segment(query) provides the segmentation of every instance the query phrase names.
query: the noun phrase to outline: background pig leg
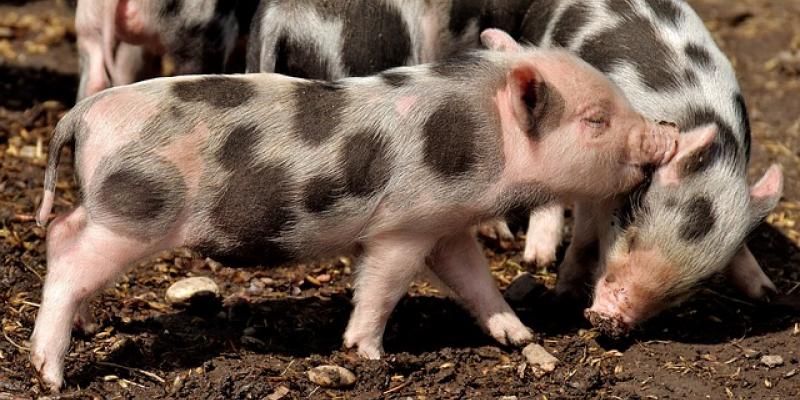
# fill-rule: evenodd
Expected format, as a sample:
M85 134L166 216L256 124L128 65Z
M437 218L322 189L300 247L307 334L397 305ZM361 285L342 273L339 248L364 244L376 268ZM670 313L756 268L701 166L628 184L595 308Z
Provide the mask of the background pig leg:
M526 326L521 322L502 296L490 272L490 268L479 244L473 234L465 232L442 240L429 264L434 273L446 284L471 312L476 318L483 329L500 343L508 345L520 345L533 341L533 336Z
M564 209L559 203L554 204L534 210L530 215L523 258L524 261L531 263L538 267L545 267L555 262L556 258L556 252L562 240L564 224Z
M110 78L107 73L101 45L99 42L85 40L78 43L80 70L80 78L77 99L80 100L107 88L110 86Z
M111 69L110 73L112 77L113 86L120 86L160 76L160 57L148 52L143 46L133 45L126 43L120 43L116 51L116 57L114 61L114 65Z
M590 203L576 202L574 209L574 222L572 239L562 263L558 269L558 276L555 291L559 297L575 300L583 300L591 290L597 269L608 244L603 242L611 239L602 233L607 233L613 216L613 211L616 201L610 199L603 202Z
M407 292L408 287L413 278L424 268L424 260L435 244L435 238L427 237L423 234L407 235L392 233L371 239L364 246L365 250L357 270L355 279L354 308L344 335L345 346L349 348L356 346L359 355L369 359L379 359L383 351L382 339L386 324L391 313L397 303Z
M53 391L57 391L62 385L64 356L69 346L72 323L79 306L116 277L129 265L154 251L152 246L119 236L103 227L89 222L84 207L79 207L68 214L55 220L48 231L48 269L40 307L31 339L31 360L43 383Z
M515 240L515 236L505 220L499 219L492 219L492 220L482 223L479 228L481 235L490 238L508 242L512 242Z
M738 290L747 296L753 299L761 299L768 295L777 293L777 289L773 282L767 277L746 245L736 253L726 271L726 276L729 282Z

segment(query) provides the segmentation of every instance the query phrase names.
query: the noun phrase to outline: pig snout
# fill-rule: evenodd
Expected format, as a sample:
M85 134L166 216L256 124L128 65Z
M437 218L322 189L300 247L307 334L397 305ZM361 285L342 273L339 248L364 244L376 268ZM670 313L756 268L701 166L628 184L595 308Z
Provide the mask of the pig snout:
M619 289L611 288L605 283L605 279L601 279L596 288L595 293L595 297L592 306L584 311L584 315L590 323L602 333L612 339L619 339L627 336L635 324L635 320L630 313L626 306L629 302L623 289Z
M644 120L642 128L634 129L629 137L627 150L629 163L642 166L652 165L657 167L669 162L676 153L679 131L675 123L663 122L656 123Z

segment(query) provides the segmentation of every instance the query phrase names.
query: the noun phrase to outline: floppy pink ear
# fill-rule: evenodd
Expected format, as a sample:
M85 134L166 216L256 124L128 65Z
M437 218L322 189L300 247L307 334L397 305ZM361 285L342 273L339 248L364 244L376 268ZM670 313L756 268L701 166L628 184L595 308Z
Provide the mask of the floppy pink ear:
M775 208L779 201L782 194L783 186L783 175L781 169L777 164L773 164L750 190L750 206L752 215L755 220L759 221Z
M680 135L678 139L676 155L665 165L659 168L656 174L659 183L665 185L671 185L678 184L686 176L692 172L693 168L704 162L704 157L708 157L707 151L712 145L717 134L717 129L716 125L708 125Z
M519 52L522 48L513 38L504 31L497 29L491 28L483 31L480 36L481 41L484 46L489 49L492 50L508 52Z

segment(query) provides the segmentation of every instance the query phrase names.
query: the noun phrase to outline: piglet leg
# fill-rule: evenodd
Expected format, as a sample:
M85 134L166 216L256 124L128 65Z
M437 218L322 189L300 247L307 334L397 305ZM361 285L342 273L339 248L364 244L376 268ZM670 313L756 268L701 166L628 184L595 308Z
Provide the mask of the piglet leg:
M554 204L543 207L533 211L530 215L523 258L527 262L531 263L538 267L545 267L555 262L556 258L556 252L562 239L564 224L564 209L560 204L554 203Z
M154 251L153 247L118 235L103 227L89 222L84 207L78 207L66 216L58 218L51 224L48 234L48 269L40 307L31 339L31 361L43 384L54 392L60 391L63 381L64 356L69 346L71 329L76 312L90 297L123 272L127 266Z
M519 319L503 298L491 275L487 261L474 235L467 231L441 240L429 264L434 273L454 292L457 297L476 318L483 329L500 343L515 346L531 342L534 336Z
M746 245L736 253L726 271L726 275L729 282L738 290L750 298L755 299L761 299L770 294L774 294L778 292L776 287L772 281L767 277Z
M424 259L430 252L436 239L421 235L391 233L369 239L364 247L364 252L355 279L354 308L344 335L344 343L347 348L356 347L359 355L369 359L379 359L383 351L382 340L386 324L391 313L398 302L407 292L408 287L413 278L424 268Z
M595 282L596 274L607 248L610 238L605 236L611 223L612 214L616 200L610 199L603 202L590 203L582 202L576 203L574 209L574 222L572 239L563 261L558 269L558 276L555 291L557 296L578 301L585 299Z

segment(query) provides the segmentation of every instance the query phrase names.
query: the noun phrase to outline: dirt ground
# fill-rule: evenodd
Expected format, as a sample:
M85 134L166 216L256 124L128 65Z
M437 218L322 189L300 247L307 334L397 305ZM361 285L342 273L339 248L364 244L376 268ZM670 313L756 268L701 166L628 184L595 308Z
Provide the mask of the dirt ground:
M179 250L133 269L92 303L102 327L94 337L74 339L67 359L65 398L220 398L229 399L292 398L494 398L502 396L543 399L580 398L696 399L800 399L800 311L778 304L754 304L715 281L686 304L652 320L625 343L611 343L598 336L578 313L565 313L549 307L546 301L516 305L520 315L538 334L542 345L562 361L554 372L536 379L518 349L498 347L478 329L466 312L425 285L416 283L392 316L385 336L386 358L367 362L342 349L341 338L350 310L352 269L349 260L267 269L226 267ZM50 1L3 0L0 4L0 279L0 399L37 397L42 395L29 365L27 348L45 274L44 233L30 219L42 192L44 149L57 119L72 105L77 85L74 37L68 12ZM787 184L782 204L751 237L750 243L758 260L783 292L800 295L800 185L800 0L692 0L694 5L736 67L751 114L754 136L752 178L774 161L783 164ZM188 309L174 309L163 300L167 287L185 276L209 276L221 285L223 298ZM358 381L347 390L324 389L310 382L305 372L320 364L336 364L354 371ZM520 241L509 251L488 240L486 245L499 286L505 287L520 270ZM67 162L63 163L56 211L64 211L77 201ZM769 369L759 361L763 355L781 355L784 364ZM556 277L553 272L533 271L537 280L551 287Z

